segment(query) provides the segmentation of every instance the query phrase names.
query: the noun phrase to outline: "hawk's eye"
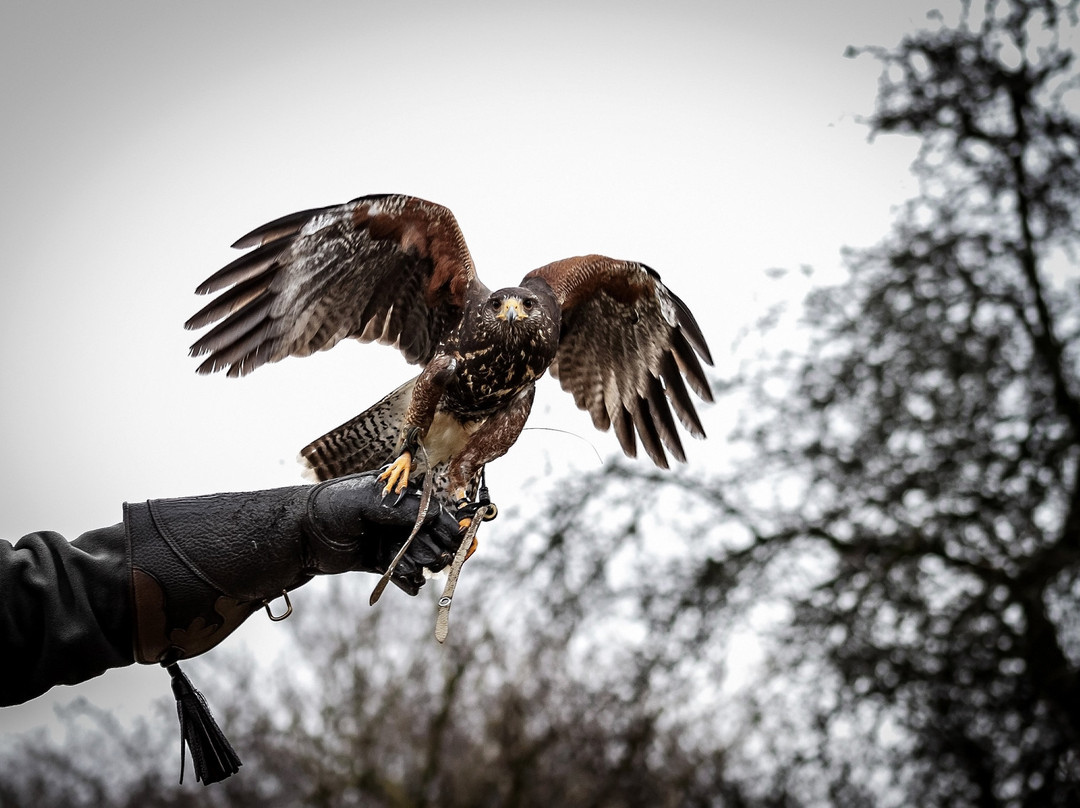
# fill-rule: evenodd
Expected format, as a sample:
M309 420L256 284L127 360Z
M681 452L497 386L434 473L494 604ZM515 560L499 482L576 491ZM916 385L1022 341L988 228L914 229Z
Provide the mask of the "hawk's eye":
M525 298L523 301L523 305L526 310L531 310L535 304L535 300L531 298Z
M490 309L494 311L498 311L501 307L502 304L500 299L496 298L490 298L488 304Z

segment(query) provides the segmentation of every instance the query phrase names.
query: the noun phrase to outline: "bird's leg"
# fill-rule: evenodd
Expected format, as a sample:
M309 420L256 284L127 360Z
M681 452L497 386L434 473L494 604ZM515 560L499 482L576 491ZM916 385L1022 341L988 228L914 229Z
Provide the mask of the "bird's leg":
M468 529L472 523L472 515L475 511L470 510L470 503L468 499L464 488L460 488L455 492L455 501L458 511L459 517L458 521L459 527L463 533L468 533ZM478 542L474 534L472 540L464 560L468 560L478 547Z
M382 473L378 479L386 482L383 492L384 497L392 492L403 495L408 485L409 479L413 466L413 457L420 445L420 427L406 427L403 431L403 449L399 455Z
M497 517L498 511L497 507L491 502L486 482L485 466L480 470L480 483L475 500L470 502L464 487L460 487L455 490L455 501L458 511L460 529L468 536L472 536L470 546L463 560L467 560L476 551L478 544L475 534L476 530L469 530L476 515L482 511L481 521L490 521Z
M406 490L414 458L422 440L427 434L446 386L456 370L457 362L453 357L443 354L432 359L418 377L414 386L410 403L405 415L400 441L402 449L398 456L380 476L379 481L385 480L384 496L392 492L400 494Z
M412 453L406 450L380 475L379 481L387 480L384 490L384 496L393 491L400 494L407 488L412 464Z
M482 507L487 506L485 521L495 518L497 510L489 501L484 472L487 463L504 455L517 439L527 420L535 394L535 388L530 385L515 398L499 418L491 418L472 434L468 446L453 460L449 472L449 490L453 493L458 510L459 524L464 531L471 525L475 514ZM467 485L478 472L482 476L476 502L469 502L467 495Z

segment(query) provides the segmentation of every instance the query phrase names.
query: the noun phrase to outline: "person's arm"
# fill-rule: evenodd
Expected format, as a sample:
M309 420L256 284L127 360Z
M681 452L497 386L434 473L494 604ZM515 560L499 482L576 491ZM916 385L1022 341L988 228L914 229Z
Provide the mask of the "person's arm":
M107 669L132 664L132 603L124 524L87 532L71 542L54 532L31 533L14 545L0 539L0 705L17 704L37 696L57 684L73 684L98 675Z
M0 540L0 706L31 700L56 684L73 684L133 662L166 663L200 654L217 644L253 612L316 575L356 570L382 573L411 530L418 512L418 497L411 493L399 504L382 500L382 487L371 473L315 485L126 504L122 524L88 532L69 542L54 532L28 534L14 546ZM436 571L450 562L461 538L455 518L433 507L422 529L392 576L396 585L414 595L424 583L423 568Z

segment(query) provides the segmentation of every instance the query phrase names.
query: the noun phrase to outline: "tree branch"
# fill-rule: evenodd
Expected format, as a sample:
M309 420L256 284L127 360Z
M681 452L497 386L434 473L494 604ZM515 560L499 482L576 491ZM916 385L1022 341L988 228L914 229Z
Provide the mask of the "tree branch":
M1055 333L1052 314L1047 303L1039 273L1036 243L1031 224L1031 212L1027 171L1024 164L1024 153L1030 138L1024 112L1030 105L1030 87L1021 70L1012 75L1008 88L1014 131L1013 147L1008 152L1013 175L1017 201L1017 212L1020 228L1018 256L1023 274L1034 302L1038 323L1037 330L1024 318L1034 342L1034 346L1044 363L1053 381L1057 406L1070 424L1074 440L1080 440L1080 403L1069 388L1063 365L1063 349Z

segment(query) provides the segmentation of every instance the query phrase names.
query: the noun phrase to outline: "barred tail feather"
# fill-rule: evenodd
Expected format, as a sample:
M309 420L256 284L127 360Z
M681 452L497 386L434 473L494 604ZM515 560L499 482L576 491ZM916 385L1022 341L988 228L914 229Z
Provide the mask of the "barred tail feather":
M393 459L402 422L410 402L416 377L392 392L367 410L304 447L300 452L299 461L305 466L304 476L315 481L322 481L350 474L377 469Z

